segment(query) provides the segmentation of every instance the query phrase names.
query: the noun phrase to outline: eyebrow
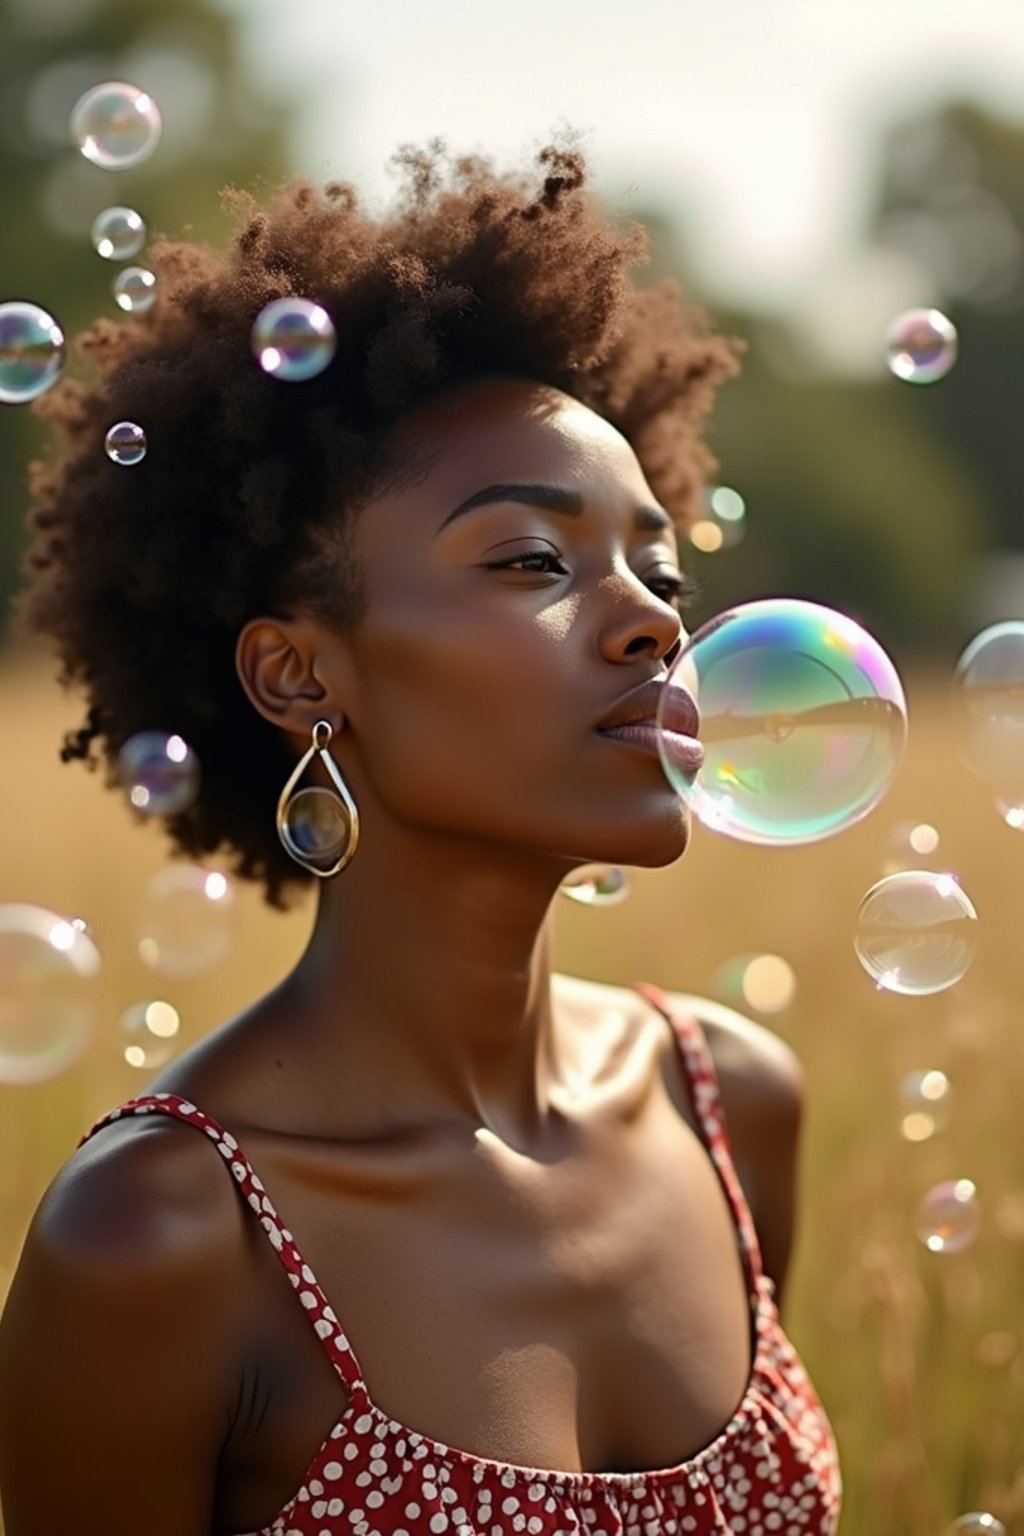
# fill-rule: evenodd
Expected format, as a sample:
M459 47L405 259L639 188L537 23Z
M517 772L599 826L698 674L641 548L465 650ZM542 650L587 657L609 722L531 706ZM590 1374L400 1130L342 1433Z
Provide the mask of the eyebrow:
M457 518L479 507L496 502L517 502L532 505L573 517L583 515L585 498L579 493L560 486L541 484L497 483L475 492L458 505L444 520L436 532L441 531ZM634 526L637 530L656 531L675 528L673 521L663 509L653 506L642 505L635 509Z

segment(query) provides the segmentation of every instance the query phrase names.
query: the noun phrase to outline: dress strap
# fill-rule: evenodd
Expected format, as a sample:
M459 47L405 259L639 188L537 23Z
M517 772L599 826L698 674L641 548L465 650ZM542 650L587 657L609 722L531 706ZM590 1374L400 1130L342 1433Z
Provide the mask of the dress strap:
M291 1232L284 1226L262 1184L236 1139L212 1118L182 1096L166 1093L141 1094L105 1114L78 1141L79 1148L104 1126L126 1116L157 1113L175 1118L206 1133L229 1166L244 1199L256 1214L332 1363L354 1400L366 1405L369 1398L359 1363L318 1281L295 1243Z
M752 1215L732 1158L727 1121L717 1072L703 1028L694 1014L679 1005L671 996L652 984L639 982L632 987L667 1019L681 1048L681 1061L690 1091L690 1095L712 1159L733 1213L743 1261L752 1295L757 1301L766 1282L760 1245Z

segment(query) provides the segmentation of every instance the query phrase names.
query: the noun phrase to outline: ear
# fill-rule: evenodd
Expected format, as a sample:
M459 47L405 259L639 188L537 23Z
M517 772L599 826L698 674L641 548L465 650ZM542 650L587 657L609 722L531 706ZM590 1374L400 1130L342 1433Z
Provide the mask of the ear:
M236 641L235 664L242 687L254 708L266 719L307 746L316 720L327 718L336 734L344 721L338 687L331 682L330 653L340 642L330 641L324 628L309 617L287 618L260 616L247 621Z

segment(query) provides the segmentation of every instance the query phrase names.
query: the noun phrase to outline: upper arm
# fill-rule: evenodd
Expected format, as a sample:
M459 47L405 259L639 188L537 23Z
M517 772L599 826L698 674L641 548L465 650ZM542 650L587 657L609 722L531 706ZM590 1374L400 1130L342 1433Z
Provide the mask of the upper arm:
M133 1137L104 1129L110 1140L92 1156L69 1161L51 1184L33 1217L0 1321L0 1503L6 1536L155 1536L211 1536L218 1455L229 1427L232 1408L232 1302L237 1305L243 1217L237 1194L195 1132L165 1122Z
M781 1306L793 1249L799 1206L799 1158L805 1096L805 1069L791 1047L774 1032L727 1007L704 998L672 994L681 1009L698 1017L704 1029L718 1076L733 1158L751 1211L762 1254L764 1272L775 1282L777 1304Z

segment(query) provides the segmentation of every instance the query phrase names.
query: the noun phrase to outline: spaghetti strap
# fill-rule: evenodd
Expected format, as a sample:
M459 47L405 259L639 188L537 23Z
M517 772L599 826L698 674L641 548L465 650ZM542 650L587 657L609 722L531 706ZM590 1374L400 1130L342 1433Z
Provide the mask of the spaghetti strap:
M681 1048L681 1061L694 1105L712 1160L732 1209L739 1238L741 1252L752 1297L758 1301L763 1288L774 1290L774 1284L764 1273L760 1245L752 1215L733 1162L726 1116L717 1072L703 1028L695 1016L677 1006L663 990L649 983L633 983L633 989L651 1003L668 1021Z
M80 1139L79 1148L103 1127L125 1116L160 1113L203 1130L228 1164L248 1206L254 1211L280 1261L332 1363L355 1403L364 1404L369 1400L360 1364L337 1318L315 1276L280 1217L236 1138L190 1101L178 1095L166 1093L141 1094L102 1116Z

